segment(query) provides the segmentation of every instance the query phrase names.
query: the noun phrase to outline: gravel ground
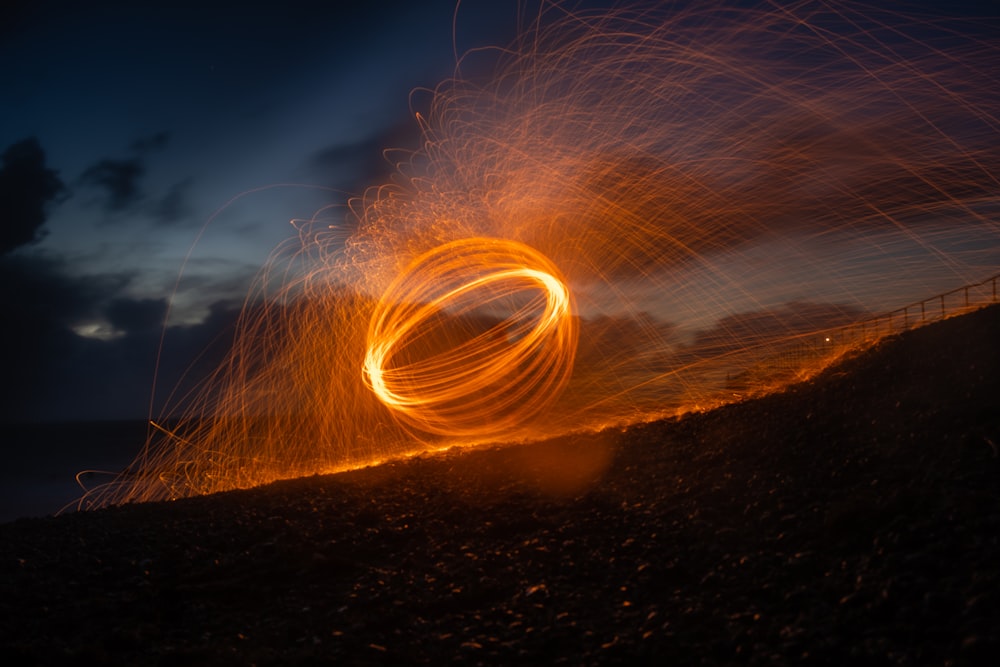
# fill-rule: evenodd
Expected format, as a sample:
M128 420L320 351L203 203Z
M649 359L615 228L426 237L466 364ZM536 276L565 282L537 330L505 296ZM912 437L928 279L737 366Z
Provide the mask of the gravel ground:
M664 664L848 664L937 665L990 664L1000 649L1000 362L1000 306L894 337L781 394L646 426L531 445L420 457L345 474L290 480L257 489L0 525L0 634L4 664L424 664L631 663L653 658Z

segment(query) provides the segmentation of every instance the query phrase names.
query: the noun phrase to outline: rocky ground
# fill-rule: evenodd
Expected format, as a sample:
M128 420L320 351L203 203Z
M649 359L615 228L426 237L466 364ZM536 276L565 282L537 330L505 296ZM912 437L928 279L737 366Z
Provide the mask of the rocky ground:
M1000 306L896 336L783 394L631 429L532 445L422 457L345 474L288 481L253 490L0 525L0 638L4 665L23 664L548 664L634 663L648 657L666 664L991 664L1000 648Z

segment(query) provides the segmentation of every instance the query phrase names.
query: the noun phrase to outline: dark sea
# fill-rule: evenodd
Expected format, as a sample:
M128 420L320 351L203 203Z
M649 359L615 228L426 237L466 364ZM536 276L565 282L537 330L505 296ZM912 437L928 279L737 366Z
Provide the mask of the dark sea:
M89 470L116 472L126 467L140 451L146 439L147 421L113 421L107 422L34 424L0 424L0 446L3 452L3 464L0 468L0 522L8 522L23 517L38 517L56 514L62 511L73 511L84 490L76 481L77 474ZM112 479L109 474L85 474L82 479L88 486Z

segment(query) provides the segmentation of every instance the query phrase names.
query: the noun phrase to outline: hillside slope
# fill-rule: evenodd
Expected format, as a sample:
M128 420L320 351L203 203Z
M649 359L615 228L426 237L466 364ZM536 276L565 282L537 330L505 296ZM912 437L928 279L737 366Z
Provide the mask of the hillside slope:
M779 395L631 429L532 445L422 457L344 474L287 481L252 490L0 525L0 637L6 664L182 664L619 663L652 656L680 664L982 664L1000 649L1000 306L896 336Z

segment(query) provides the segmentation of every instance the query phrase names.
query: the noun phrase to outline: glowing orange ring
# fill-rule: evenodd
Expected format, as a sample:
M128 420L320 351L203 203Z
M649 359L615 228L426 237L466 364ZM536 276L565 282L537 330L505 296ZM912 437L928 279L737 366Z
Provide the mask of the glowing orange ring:
M570 378L576 349L577 329L571 293L554 264L539 252L519 242L487 238L468 238L444 244L416 258L389 286L376 306L368 331L363 377L376 396L403 421L423 431L447 435L484 436L508 435L526 426L556 399ZM503 306L507 312L480 331L468 324L483 309ZM446 328L467 328L466 338L440 349Z

